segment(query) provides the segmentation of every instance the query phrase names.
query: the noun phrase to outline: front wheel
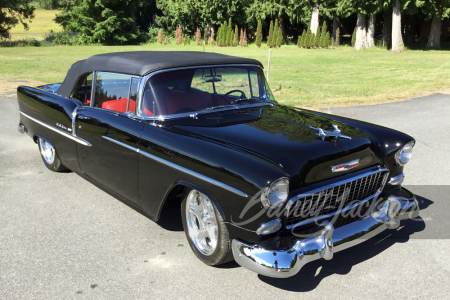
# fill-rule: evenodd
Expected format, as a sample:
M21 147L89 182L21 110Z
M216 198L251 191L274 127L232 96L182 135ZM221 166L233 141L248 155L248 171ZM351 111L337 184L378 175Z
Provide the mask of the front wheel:
M185 192L181 208L183 226L187 238L191 248L197 257L206 264L211 265L219 265L233 260L231 248L231 243L228 231L222 218L211 200L204 194L194 189Z
M38 144L40 153L43 161L46 167L50 170L56 172L61 172L68 171L68 170L61 162L52 143L51 143L47 140L40 137L38 137Z

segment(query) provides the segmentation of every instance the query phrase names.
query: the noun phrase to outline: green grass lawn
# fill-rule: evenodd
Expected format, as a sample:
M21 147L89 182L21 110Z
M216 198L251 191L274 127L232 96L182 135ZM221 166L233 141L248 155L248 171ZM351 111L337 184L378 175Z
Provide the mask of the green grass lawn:
M280 103L308 107L322 107L380 103L404 99L442 89L450 88L450 52L438 51L407 51L403 53L393 53L381 50L355 51L346 46L335 50L301 50L294 46L284 46L272 51L270 85L276 98ZM2 48L0 52L0 80L13 79L30 79L47 83L62 82L70 65L77 61L98 53L144 50L180 50L201 51L203 47L193 46L155 45L146 45L142 46L71 46ZM247 48L234 48L206 47L206 51L215 52L258 59L267 67L268 48L251 46Z

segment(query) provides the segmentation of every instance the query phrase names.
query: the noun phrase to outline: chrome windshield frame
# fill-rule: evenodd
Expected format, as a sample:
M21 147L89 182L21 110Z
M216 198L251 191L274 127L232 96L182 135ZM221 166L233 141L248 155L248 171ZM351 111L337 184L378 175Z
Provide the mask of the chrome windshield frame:
M243 108L247 108L263 106L269 105L274 106L276 103L272 101L243 105L239 105L232 107L228 107L220 108L209 110L202 110L198 111L179 114L164 115L160 115L150 116L143 114L143 109L142 105L145 87L149 79L155 75L166 72L176 71L190 69L210 68L227 67L253 67L258 68L263 71L262 67L258 65L248 64L223 64L221 65L204 65L185 67L180 67L161 70L155 71L144 76L141 79L139 87L138 99L136 107L136 115L139 119L155 121L165 121L163 120L191 117L193 115L197 116L197 115L210 113L215 112L219 112ZM267 96L266 88L264 87L265 92Z

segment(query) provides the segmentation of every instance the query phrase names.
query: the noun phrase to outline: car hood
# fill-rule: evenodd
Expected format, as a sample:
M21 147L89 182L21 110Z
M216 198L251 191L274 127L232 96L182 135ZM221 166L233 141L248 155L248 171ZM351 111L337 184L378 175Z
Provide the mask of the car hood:
M291 179L291 184L293 189L341 175L343 172L331 172L331 166L346 163L359 158L359 166L344 173L356 172L360 170L380 163L380 158L372 150L372 140L370 136L361 130L342 122L304 110L277 105L278 106L252 109L235 110L217 113L199 114L196 119L191 118L172 122L172 128L186 134L241 151L270 163L278 168L282 168ZM334 140L330 139L322 140L313 127L333 131L336 124L343 134L352 138Z

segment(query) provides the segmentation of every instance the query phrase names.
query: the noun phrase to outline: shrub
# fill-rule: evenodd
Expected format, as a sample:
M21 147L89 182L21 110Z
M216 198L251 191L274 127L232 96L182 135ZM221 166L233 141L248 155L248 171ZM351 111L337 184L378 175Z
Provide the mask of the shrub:
M356 27L355 27L352 37L351 43L352 47L354 47L356 42Z
M235 27L233 42L233 46L236 47L238 44L238 27L236 24Z
M262 27L261 20L258 20L258 22L256 34L256 40L255 42L258 48L259 47L261 46L262 38Z
M34 38L28 38L26 41L26 45L29 46L37 47L41 45L39 41Z
M191 41L189 36L186 35L183 39L183 45L190 45L190 41Z
M336 37L334 42L334 46L337 47L340 45L340 30L341 29L337 28L336 33Z
M201 45L201 32L199 28L197 26L196 37L196 45L199 46Z
M161 44L163 43L163 36L162 29L159 29L158 34L158 43Z
M270 21L269 34L267 38L267 45L270 49L273 45L273 41L272 43L273 37L273 31L274 33L273 26L273 21Z
M164 44L167 45L168 43L168 36L166 35L164 39Z
M282 31L281 26L280 28L278 21L277 24L275 31L276 29L277 34L275 35L276 37L276 45L277 47L281 47L281 46L283 42L283 38Z

